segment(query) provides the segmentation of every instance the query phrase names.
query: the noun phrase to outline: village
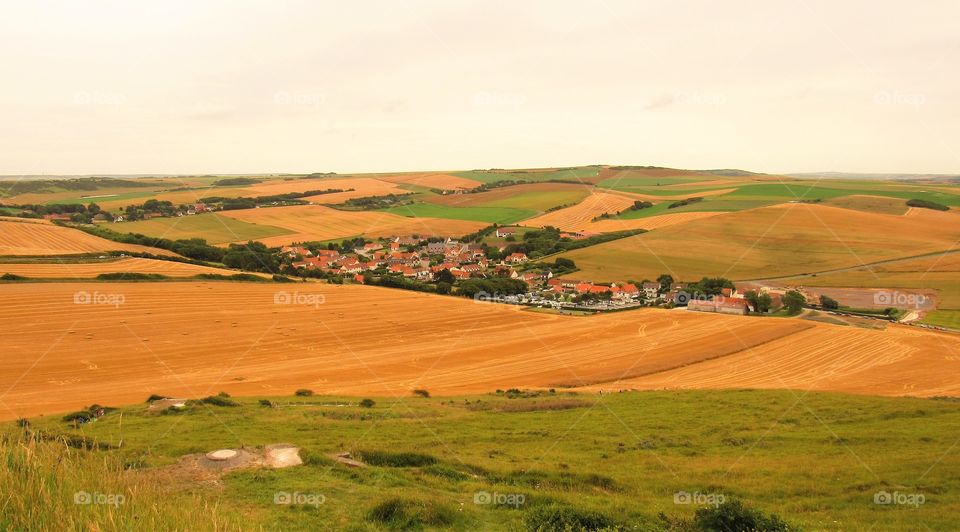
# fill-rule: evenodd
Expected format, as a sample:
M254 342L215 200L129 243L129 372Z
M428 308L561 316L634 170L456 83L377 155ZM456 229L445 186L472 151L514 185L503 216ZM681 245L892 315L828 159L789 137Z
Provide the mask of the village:
M403 278L414 283L448 285L441 293L448 293L456 283L476 279L512 279L525 283L525 291L514 293L478 292L472 296L478 300L557 309L577 309L599 311L651 306L687 309L693 311L746 315L752 312L773 313L783 308L784 290L769 287L751 288L752 292L761 294L762 306L727 280L727 285L708 290L694 283L682 283L664 275L657 280L604 282L560 277L576 271L572 262L559 259L553 263L532 259L522 252L510 252L507 245L491 246L485 243L466 243L450 238L410 236L395 236L359 243L351 249L329 245L327 249L310 248L304 245L284 246L280 251L286 273L304 277L320 277L361 284L369 283L376 276ZM496 228L495 237L512 237L514 227ZM566 233L565 238L584 238L585 235Z

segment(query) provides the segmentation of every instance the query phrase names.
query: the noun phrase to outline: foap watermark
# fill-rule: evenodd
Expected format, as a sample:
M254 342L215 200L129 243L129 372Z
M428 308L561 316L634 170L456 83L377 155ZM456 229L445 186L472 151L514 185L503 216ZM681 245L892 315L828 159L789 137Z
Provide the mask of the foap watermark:
M474 504L479 505L511 506L515 508L522 506L525 502L526 494L518 493L503 493L482 491L474 492Z
M74 105L93 106L117 106L124 105L128 98L123 94L100 91L82 91L73 94L72 101Z
M723 105L726 101L725 96L717 93L707 93L693 90L695 91L684 91L675 93L673 100L674 104L697 105L716 106Z
M125 295L117 293L102 293L98 291L91 292L83 291L74 292L73 299L74 304L83 305L106 305L118 307L125 303Z
M318 507L326 502L326 498L323 494L315 493L287 492L282 491L274 493L274 504L281 505L301 505Z
M302 92L280 91L273 94L272 103L276 105L303 106L309 106L318 107L322 105L326 102L326 97L323 93Z
M292 292L280 291L274 294L274 304L295 305L313 306L318 307L326 302L324 294L304 294L297 291Z
M674 504L682 505L712 506L718 507L726 501L725 495L721 493L709 493L678 491L673 494L673 498Z
M874 293L874 304L880 306L907 308L919 309L925 305L928 297L922 294L906 293L895 291L880 291Z
M74 493L74 503L80 505L109 505L117 507L125 503L125 495L116 493L114 494L108 494L95 492L78 491Z
M898 491L890 492L880 490L873 495L873 504L880 505L902 505L918 507L922 505L926 502L925 495L918 493L902 493Z
M505 295L500 293L489 293L485 291L480 291L475 294L473 298L475 302L482 303L491 303L501 301L504 299Z
M926 95L918 93L902 93L898 91L879 91L874 94L873 100L876 105L887 105L891 106L898 105L918 107L926 103Z
M524 105L527 101L527 96L519 94L510 94L491 92L479 92L473 94L471 99L474 106L481 107L518 107Z

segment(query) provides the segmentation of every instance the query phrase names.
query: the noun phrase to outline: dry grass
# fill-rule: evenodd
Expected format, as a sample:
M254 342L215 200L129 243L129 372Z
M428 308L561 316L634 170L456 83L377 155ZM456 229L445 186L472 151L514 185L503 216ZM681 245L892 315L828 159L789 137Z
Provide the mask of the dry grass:
M168 491L158 480L133 472L125 472L120 457L71 448L62 441L40 441L27 437L0 440L0 454L5 464L0 470L0 527L6 530L223 530L238 528L221 510L215 500Z

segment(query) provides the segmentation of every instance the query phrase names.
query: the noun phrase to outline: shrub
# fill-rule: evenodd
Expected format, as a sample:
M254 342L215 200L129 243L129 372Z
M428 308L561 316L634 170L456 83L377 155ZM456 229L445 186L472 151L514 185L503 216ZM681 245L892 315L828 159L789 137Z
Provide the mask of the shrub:
M140 281L161 280L168 279L166 275L148 273L128 272L114 272L110 273L104 273L97 275L96 279L101 280L130 281Z
M613 528L615 524L611 518L597 512L580 510L572 507L554 504L534 508L524 517L524 526L526 530L533 532L569 531L570 532L593 531Z
M375 401L372 400L372 399L366 398L359 402L359 406L365 408L371 408L375 405Z
M259 403L260 406L272 408L274 407L274 405L270 400L264 399L260 399L258 403Z
M413 394L421 397L428 398L430 397L430 394L428 390L422 389L415 389L414 391L413 389Z
M710 531L719 530L734 532L763 531L768 532L787 532L795 529L784 522L775 514L766 515L762 511L746 507L739 501L734 500L725 502L716 507L699 508L696 512L693 524L696 530Z
M155 394L151 394L146 401L148 403L155 401L169 399L169 397L161 395Z
M95 417L89 411L83 410L84 411L79 411L68 414L62 417L62 420L66 422L86 422Z
M2 275L0 275L0 280L7 281L16 281L25 280L28 278L18 275L9 273L5 273Z
M434 501L414 500L403 499L394 497L381 502L374 507L368 515L368 520L385 526L392 529L417 529L425 527L449 527L456 521L456 512L449 507L440 504Z
M926 200L916 199L911 199L906 202L907 206L914 207L923 208L942 211L948 211L951 209L949 207L938 203Z
M200 400L199 402L215 406L222 407L237 407L241 405L228 397L218 395L216 396L209 396Z
M313 391L309 389L299 389L295 391L295 396L308 397L314 395Z

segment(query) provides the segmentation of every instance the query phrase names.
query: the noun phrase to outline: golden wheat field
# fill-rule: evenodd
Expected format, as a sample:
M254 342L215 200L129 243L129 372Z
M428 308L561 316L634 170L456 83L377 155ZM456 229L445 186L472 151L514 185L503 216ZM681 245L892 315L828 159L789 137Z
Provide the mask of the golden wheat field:
M118 243L85 233L79 230L35 221L14 221L10 218L0 219L0 256L7 255L25 256L30 255L57 255L91 253L110 251L123 251L172 256L176 254L161 249L136 245Z
M584 230L593 223L593 219L605 213L614 214L624 210L633 205L635 199L631 196L619 193L599 192L594 192L575 205L551 212L520 222L520 225L531 227L553 226L562 230L573 231Z
M232 270L164 260L130 257L113 260L93 262L76 262L68 261L20 263L0 263L0 274L8 273L33 278L79 279L92 278L105 273L135 273L158 274L171 277L187 277L204 274L232 275L240 272Z
M669 273L680 279L698 279L704 276L722 276L742 280L809 273L847 267L856 267L873 262L952 249L960 238L960 223L952 223L956 214L930 211L903 216L869 213L831 206L792 203L723 214L666 227L630 238L622 239L563 254L574 261L580 269L575 276L597 280L612 280L654 278L661 273Z
M897 327L882 331L866 331L795 319L752 318L652 309L584 318L528 312L516 307L374 287L323 284L275 285L197 282L162 283L69 283L15 284L4 286L5 303L0 310L1 377L8 385L0 415L4 418L62 411L93 403L112 405L139 402L152 392L193 398L223 391L239 395L283 395L299 388L345 395L406 395L416 387L442 395L486 392L513 387L585 387L608 390L632 387L744 387L822 389L883 395L930 395L960 392L960 385L953 377L960 368L960 341L954 336Z
M447 174L440 173L436 174L427 173L425 174L416 173L412 174L402 174L378 176L381 180L392 183L400 183L444 190L471 189L481 184L481 182L463 177Z

